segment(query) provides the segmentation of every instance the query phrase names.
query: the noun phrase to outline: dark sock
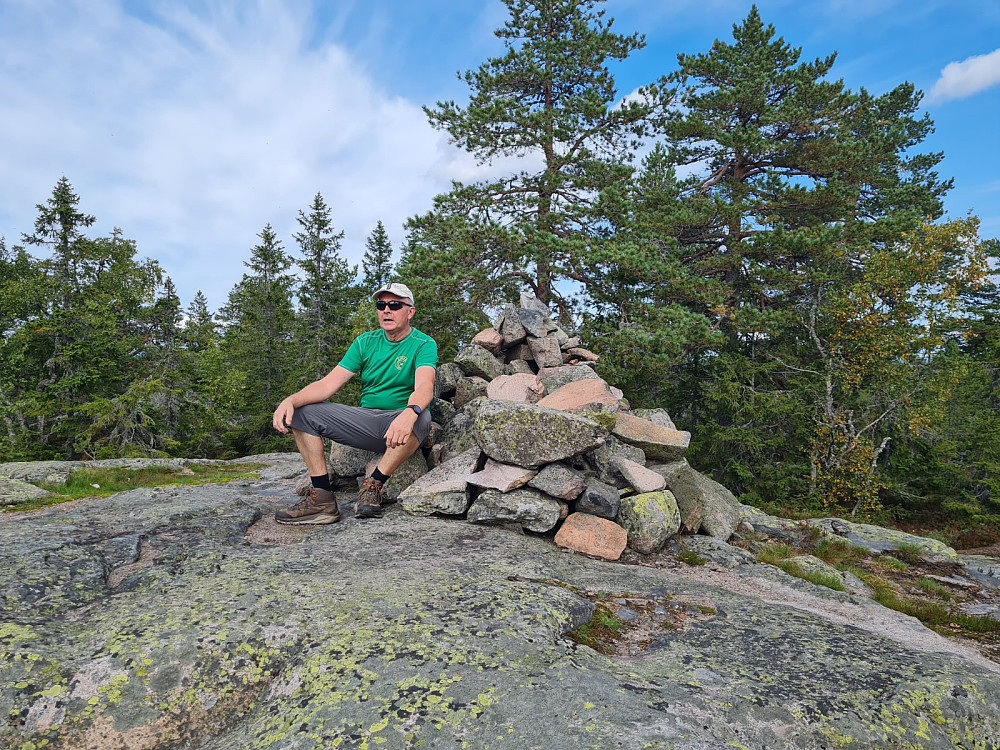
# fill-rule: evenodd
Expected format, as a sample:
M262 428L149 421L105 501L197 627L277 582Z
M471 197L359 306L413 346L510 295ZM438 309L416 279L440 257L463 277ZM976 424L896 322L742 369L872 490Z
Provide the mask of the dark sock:
M328 491L332 491L332 487L328 473L318 476L310 476L311 482L313 487L319 489L323 489Z
M376 467L371 475L371 479L381 484L382 484L392 475L385 475Z

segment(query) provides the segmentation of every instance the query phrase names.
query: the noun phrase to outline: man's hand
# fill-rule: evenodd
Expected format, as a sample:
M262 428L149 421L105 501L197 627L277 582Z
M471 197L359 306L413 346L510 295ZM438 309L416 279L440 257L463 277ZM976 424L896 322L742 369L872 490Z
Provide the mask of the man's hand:
M272 423L275 429L283 435L288 433L288 428L295 410L290 397L282 401L274 412Z
M417 415L412 409L406 408L393 420L385 434L386 445L388 449L399 447L405 444L413 433L413 427L417 420Z

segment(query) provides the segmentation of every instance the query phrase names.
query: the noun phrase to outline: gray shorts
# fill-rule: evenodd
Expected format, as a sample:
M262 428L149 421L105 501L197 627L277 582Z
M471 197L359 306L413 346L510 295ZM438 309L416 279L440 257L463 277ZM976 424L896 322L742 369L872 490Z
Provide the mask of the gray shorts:
M342 444L365 450L381 453L386 451L385 433L394 419L403 410L385 410L350 406L338 403L320 402L295 408L290 426L299 431L329 439ZM431 417L429 409L425 409L418 417L413 430L421 444L425 441L431 426Z

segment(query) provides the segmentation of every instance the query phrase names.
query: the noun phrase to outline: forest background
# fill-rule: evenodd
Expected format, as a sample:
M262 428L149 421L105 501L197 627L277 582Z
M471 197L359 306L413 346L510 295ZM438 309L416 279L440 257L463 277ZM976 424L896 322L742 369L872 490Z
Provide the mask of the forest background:
M0 460L151 455L226 456L292 447L269 427L277 401L330 369L355 335L375 325L368 294L384 281L400 278L416 289L420 328L436 338L445 362L503 305L527 290L546 303L601 356L599 371L637 406L663 406L693 437L689 460L753 504L786 512L838 514L930 528L958 543L996 542L1000 529L997 241L979 238L977 217L943 220L942 200L952 183L935 171L943 155L920 150L934 123L920 111L921 92L905 81L881 96L849 89L829 75L836 56L807 60L754 10L703 54L679 54L678 69L621 100L610 68L644 45L641 35L618 33L595 0L504 0L510 17L498 32L506 51L464 74L469 100L426 107L429 121L482 161L533 154L538 168L454 187L408 223L398 262L381 223L369 238L361 270L345 261L331 209L320 194L300 211L291 249L265 224L241 280L215 315L200 292L185 310L166 271L119 231L96 237L68 178L61 178L18 244L0 245Z

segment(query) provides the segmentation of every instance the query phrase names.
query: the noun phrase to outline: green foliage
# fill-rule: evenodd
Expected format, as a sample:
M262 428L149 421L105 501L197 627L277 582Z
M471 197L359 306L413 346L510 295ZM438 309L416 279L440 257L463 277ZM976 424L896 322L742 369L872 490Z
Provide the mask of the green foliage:
M340 255L343 232L333 232L331 211L318 192L307 214L300 210L297 221L301 229L294 237L299 246L301 257L295 262L302 270L302 277L295 286L299 301L295 354L298 366L296 375L301 381L300 387L327 374L336 364L346 351L352 340L349 330L344 324L365 294L356 283L357 267L349 265Z
M230 293L228 302L220 311L221 318L227 324L220 347L225 369L218 384L216 405L235 427L227 432L226 441L232 450L242 455L267 438L272 438L271 415L277 404L288 394L302 386L292 382L297 344L293 338L295 316L291 301L295 280L288 270L292 263L269 223L259 235L261 242L253 248L250 260L244 263L250 270Z
M392 260L392 247L381 219L366 241L366 250L363 260L363 288L369 294L391 281L393 271Z

